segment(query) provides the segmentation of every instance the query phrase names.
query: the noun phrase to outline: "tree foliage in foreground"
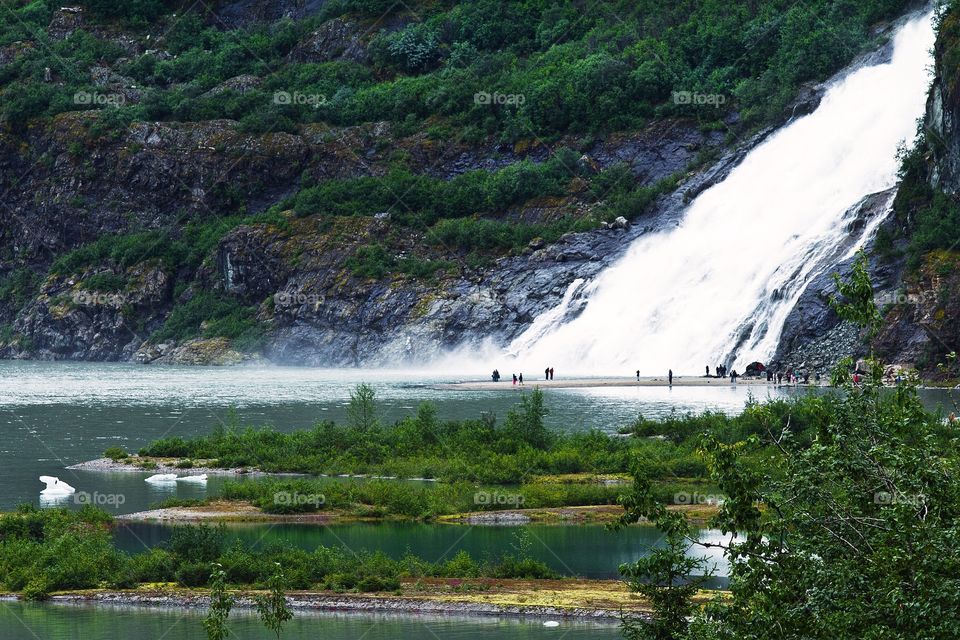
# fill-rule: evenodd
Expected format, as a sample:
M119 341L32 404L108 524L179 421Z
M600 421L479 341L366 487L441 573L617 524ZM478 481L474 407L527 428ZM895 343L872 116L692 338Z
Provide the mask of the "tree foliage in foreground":
M226 574L223 570L221 565L213 563L210 581L210 603L207 615L204 619L202 624L207 634L208 640L225 640L230 634L227 622L231 610L235 603L235 598L226 591Z
M722 549L731 566L729 597L716 597L688 626L683 615L693 608L674 605L660 609L672 633L658 635L655 627L632 625L633 638L955 638L960 632L960 525L960 487L957 483L956 437L933 415L924 410L913 387L884 390L872 382L861 389L847 388L845 397L824 399L832 418L810 447L798 446L787 431L774 430L731 447L705 435L701 448L726 499L711 526L740 535ZM638 479L636 490L625 501L629 520L646 515L667 531L683 533L667 537L674 565L688 561L684 552L696 534L684 521L647 498L648 485ZM641 563L624 569L627 576L647 586L658 575ZM769 443L773 451L762 465L744 463L744 456ZM675 596L681 587L676 582L660 581L656 587Z
M716 597L699 611L693 605L689 582L703 567L688 558L688 545L698 545L692 527L650 497L649 480L638 472L633 493L624 497L624 524L645 515L667 532L666 569L646 559L622 568L635 590L653 592L658 615L654 625L628 621L624 626L628 638L685 639L831 639L956 638L960 632L960 486L957 482L957 435L954 428L923 408L913 383L890 389L882 388L879 363L874 362L862 388L849 384L849 374L837 373L833 379L844 382L840 394L821 398L827 419L819 422L813 442L800 442L764 404L747 408L768 428L735 444L724 442L709 432L701 437L700 450L726 499L711 524L726 534L738 533L730 542L701 545L720 547L730 565L729 594ZM860 271L841 289L845 299L839 310L868 330L872 325L869 279Z
M276 571L267 582L268 593L255 598L256 608L259 616L266 628L274 633L279 640L283 625L294 617L288 605L285 593L286 579L279 563L276 563Z

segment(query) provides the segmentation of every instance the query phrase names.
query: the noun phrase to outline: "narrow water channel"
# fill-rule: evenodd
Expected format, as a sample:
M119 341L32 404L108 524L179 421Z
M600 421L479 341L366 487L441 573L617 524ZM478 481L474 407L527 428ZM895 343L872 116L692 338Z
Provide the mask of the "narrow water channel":
M567 526L529 525L521 527L504 527L385 522L323 526L311 524L252 525L228 525L229 537L261 548L274 543L287 544L311 550L318 546L341 547L353 553L381 551L393 558L400 558L408 552L432 562L448 560L461 551L467 551L474 559L495 561L508 553L516 555L521 547L562 575L589 578L617 579L620 564L634 561L648 553L650 549L663 544L663 535L651 526L633 526L614 533L599 525ZM116 528L115 538L120 548L132 554L168 540L173 529L166 525L131 523ZM697 546L690 553L699 557L710 555L719 576L726 575L726 563L716 550L709 554ZM699 532L700 540L715 542L725 538L719 531L704 529ZM720 586L725 582L718 577L709 586Z

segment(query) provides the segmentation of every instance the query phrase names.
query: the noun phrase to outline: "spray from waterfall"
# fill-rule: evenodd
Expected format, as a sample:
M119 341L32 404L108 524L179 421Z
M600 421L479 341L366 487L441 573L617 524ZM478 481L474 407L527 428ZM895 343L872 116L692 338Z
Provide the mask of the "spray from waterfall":
M590 283L575 283L558 307L547 310L506 349L517 357L519 366L537 370L548 364L565 373L602 374L640 370L646 373L699 372L722 361L740 368L751 360L766 360L774 353L785 321L806 286L838 260L837 247L862 245L880 222L876 220L852 233L848 211L866 196L889 189L897 184L897 147L913 139L929 85L930 52L934 41L932 13L909 21L895 33L891 62L850 71L828 89L816 111L789 124L749 153L728 177L693 200L677 227L635 239L622 258ZM588 298L579 315L563 323L575 292Z

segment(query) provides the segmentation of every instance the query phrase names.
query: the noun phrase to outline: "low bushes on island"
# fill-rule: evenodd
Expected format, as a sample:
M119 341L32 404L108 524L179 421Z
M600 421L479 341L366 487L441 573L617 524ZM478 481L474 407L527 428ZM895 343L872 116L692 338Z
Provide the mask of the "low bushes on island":
M830 419L828 399L812 395L751 405L740 415L730 416L715 412L673 416L658 420L639 419L621 434L609 434L596 430L571 434L546 428L544 421L547 410L542 392L538 388L525 395L501 424L492 415L472 420L445 421L438 418L435 406L424 402L415 414L386 427L378 418L373 389L361 384L351 402L351 416L345 425L322 421L310 429L286 433L268 429L217 426L210 435L189 439L174 437L159 440L139 450L142 456L216 461L223 468L256 468L266 472L296 472L312 474L367 474L495 485L521 485L542 474L624 474L640 464L666 479L705 478L708 470L696 451L696 435L708 430L731 443L761 432L768 427L759 417L758 408L776 417L779 427L806 440Z
M29 599L42 599L54 591L106 587L128 589L147 583L176 583L185 587L207 586L214 564L220 564L230 586L259 588L267 584L281 566L289 588L344 591L378 591L399 589L402 580L429 577L462 578L553 578L560 577L544 564L521 553L508 553L479 562L464 551L445 561L431 562L408 554L396 560L380 552L354 552L345 548L320 546L311 551L276 542L259 549L236 540L230 543L224 526L177 526L170 540L137 555L119 551L112 538L110 515L89 506L75 512L63 509L42 510L26 505L0 517L0 584L9 591L19 592Z
M376 480L349 482L332 479L268 479L257 481L227 481L220 495L223 499L248 501L268 513L283 514L315 512L329 510L342 510L359 517L374 517L428 519L438 516L476 511L524 508L541 508L615 504L624 487L590 483L552 484L534 482L512 487L480 486L467 482L418 484L393 480Z

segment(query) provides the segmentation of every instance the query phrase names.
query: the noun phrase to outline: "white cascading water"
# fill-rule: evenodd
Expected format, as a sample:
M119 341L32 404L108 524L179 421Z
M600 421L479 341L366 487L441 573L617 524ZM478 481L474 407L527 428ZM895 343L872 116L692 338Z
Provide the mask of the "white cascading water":
M785 320L808 283L837 259L836 247L850 244L847 211L865 197L896 185L898 145L911 142L925 105L934 35L932 13L908 21L895 35L891 62L853 70L829 88L817 110L789 124L749 153L726 179L694 199L676 228L639 237L620 260L577 293L588 297L581 314L563 323L576 287L572 286L560 306L546 311L506 349L534 371L549 365L568 373L601 374L638 370L659 375L669 369L690 374L722 362L741 368L753 360L765 361L775 351ZM881 220L875 220L859 231L849 255L866 240Z

